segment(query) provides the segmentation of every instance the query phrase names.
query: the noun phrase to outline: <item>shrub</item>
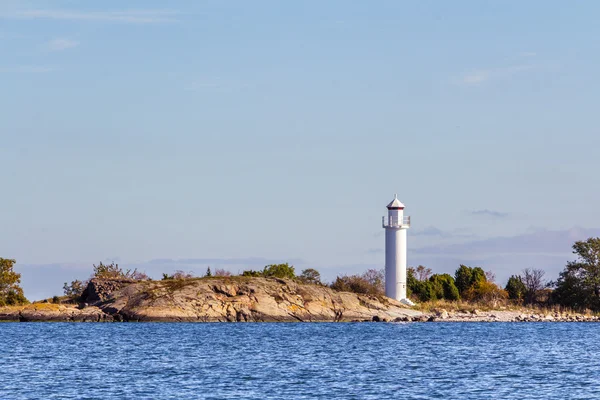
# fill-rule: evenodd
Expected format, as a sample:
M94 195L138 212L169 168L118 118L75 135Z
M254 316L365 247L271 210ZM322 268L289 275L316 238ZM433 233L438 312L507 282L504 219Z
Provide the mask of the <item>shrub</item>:
M480 302L490 304L496 306L498 302L504 300L508 298L508 293L504 290L499 287L495 284L491 282L485 281L479 281L468 289L465 293L464 297L466 300Z
M309 268L302 271L299 277L300 281L304 283L311 284L321 284L321 278L320 274L317 270L310 268Z
M334 282L330 286L333 290L351 292L361 294L375 295L379 296L384 294L384 288L383 284L384 275L383 271L380 271L371 269L361 275L350 275L338 276Z
M471 288L481 282L486 282L487 280L485 271L479 267L472 268L464 265L460 265L460 267L456 270L454 280L455 278L455 284L459 292L460 296L464 296L465 293Z
M162 275L162 280L174 280L189 279L194 278L194 276L193 272L186 272L181 270L177 270L172 274L171 275L164 273Z
M524 296L526 292L526 288L520 276L512 275L509 279L506 285L505 289L508 295L508 299L520 301L523 300Z
M216 269L214 275L214 276L219 277L229 277L232 275L231 272L228 271L223 269Z
M439 275L438 274L431 276L430 281L433 287L433 290L437 299L458 300L460 297L458 289L455 284L454 278L448 274L443 274Z
M295 278L295 271L293 266L288 265L288 262L283 264L274 264L265 266L263 270L263 276L268 277L284 278L293 279Z
M262 277L263 275L264 274L260 271L249 270L245 270L244 272L243 270L242 276L255 277Z
M87 286L88 282L87 281L83 282L78 280L74 280L69 284L65 282L63 287L64 295L71 297L76 297L81 296L83 292Z
M124 270L114 263L108 264L104 264L101 262L97 265L93 265L93 278L116 279L128 279L140 281L143 280L149 280L150 278L145 273L137 271L137 269L131 270Z

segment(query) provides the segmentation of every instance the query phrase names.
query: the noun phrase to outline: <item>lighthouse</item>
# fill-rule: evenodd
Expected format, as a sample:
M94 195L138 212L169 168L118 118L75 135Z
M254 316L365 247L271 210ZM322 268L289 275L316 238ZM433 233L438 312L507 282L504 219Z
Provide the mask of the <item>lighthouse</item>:
M407 230L410 226L410 217L404 215L404 204L398 200L397 195L395 195L393 201L387 205L388 213L387 220L384 216L382 220L382 225L385 230L385 294L386 296L410 305L414 305L407 297Z

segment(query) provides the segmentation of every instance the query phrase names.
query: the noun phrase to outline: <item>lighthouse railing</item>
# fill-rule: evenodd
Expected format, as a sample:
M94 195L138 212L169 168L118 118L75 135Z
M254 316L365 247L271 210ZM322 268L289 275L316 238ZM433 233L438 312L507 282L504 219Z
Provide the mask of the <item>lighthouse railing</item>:
M382 225L385 227L410 227L411 219L410 221L410 216L396 217L391 216L386 219L385 215L383 218L382 216Z

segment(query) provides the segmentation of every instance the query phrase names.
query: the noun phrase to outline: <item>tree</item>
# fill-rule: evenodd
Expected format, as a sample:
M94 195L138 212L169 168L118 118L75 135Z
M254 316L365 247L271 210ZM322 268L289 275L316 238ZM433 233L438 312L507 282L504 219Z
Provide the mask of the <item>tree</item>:
M302 271L299 277L302 282L310 284L320 284L321 282L321 278L320 274L317 270L310 268L309 268Z
M490 282L495 282L496 276L494 272L490 270L489 271L485 271L485 276L487 281Z
M455 284L455 280L451 275L447 274L436 274L431 276L429 280L433 286L434 293L437 299L458 300L460 297L458 289Z
M291 279L295 278L295 271L293 266L288 265L288 263L284 263L282 264L274 264L265 266L263 270L263 276L267 277L286 278Z
M139 281L146 280L150 280L149 276L146 273L138 271L137 269L131 270L124 270L117 265L113 262L110 264L104 264L101 262L97 265L93 265L93 271L92 278L111 279L125 279Z
M471 268L461 264L455 273L455 283L458 289L461 296L468 290L471 285L471 283L473 272Z
M415 270L416 275L417 279L421 281L425 281L429 279L432 274L432 272L431 268L427 268L423 265L419 265Z
M375 292L384 293L385 291L385 272L383 269L379 270L374 269L370 269L363 273L362 278L366 280L368 284L375 288Z
M523 270L522 281L525 287L524 299L527 304L534 304L537 300L537 296L539 291L541 291L544 287L543 277L545 273L544 270L527 268Z
M577 241L573 246L573 253L577 255L577 260L568 262L565 268L560 274L558 280L553 284L555 289L552 295L553 300L559 304L565 306L578 309L588 308L596 311L600 311L600 237L590 238L584 241Z
M478 267L476 267L472 268L471 282L470 286L474 286L478 283L487 281L487 277L486 273L482 268Z
M508 294L509 299L514 300L520 301L524 298L526 290L525 284L523 282L521 276L516 275L512 275L509 279L506 285L505 289Z
M458 300L460 296L458 289L455 284L454 278L448 274L434 274L427 280L417 280L410 272L407 277L407 284L410 294L415 295L420 301L443 300L441 299L454 300Z
M72 297L82 296L81 295L87 286L88 282L83 282L78 280L74 280L69 284L65 282L63 287L64 295Z
M29 302L25 297L22 289L20 286L21 274L14 272L13 268L16 261L13 259L8 259L0 258L0 306L25 304Z
M470 301L481 302L491 304L491 306L496 307L500 301L508 298L508 293L492 282L489 282L485 280L479 280L472 285L464 294L464 298Z
M334 282L330 286L333 290L342 291L379 296L384 296L384 284L385 274L383 270L370 269L360 275L349 275L338 276Z
M416 277L416 272L414 268L413 267L409 267L408 269L407 267L407 296L411 297L409 296L413 295L418 296L419 282L420 282Z
M211 271L210 266L208 266L205 276L206 277L210 277L212 276L212 272Z
M481 267L476 267L472 268L464 265L460 265L460 267L456 270L454 280L455 278L455 283L459 291L460 295L464 297L464 293L477 284L481 282L486 282L487 280L485 271Z

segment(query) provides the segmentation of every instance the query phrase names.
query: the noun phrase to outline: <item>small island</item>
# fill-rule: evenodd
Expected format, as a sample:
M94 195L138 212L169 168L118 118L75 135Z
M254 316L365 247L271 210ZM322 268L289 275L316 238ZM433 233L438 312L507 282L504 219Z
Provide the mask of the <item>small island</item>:
M307 268L297 276L294 267L287 264L267 265L260 271L247 270L236 277L221 269L212 273L209 267L204 277L195 277L191 274L178 271L173 274L163 274L162 280L153 280L143 273L123 269L116 264L94 264L91 278L87 282L75 281L64 284L64 295L29 304L20 286L20 275L13 270L15 260L0 259L0 321L125 322L402 322L462 321L485 322L563 321L600 321L600 281L594 277L600 276L600 237L574 243L573 250L579 259L568 263L556 281L545 282L543 270L525 269L523 275L512 275L503 289L496 284L493 273L478 267L459 266L454 274L432 274L431 269L422 266L408 269L408 293L417 304L412 307L384 296L384 272L372 269L361 275L340 275L329 285L321 283L319 271Z

